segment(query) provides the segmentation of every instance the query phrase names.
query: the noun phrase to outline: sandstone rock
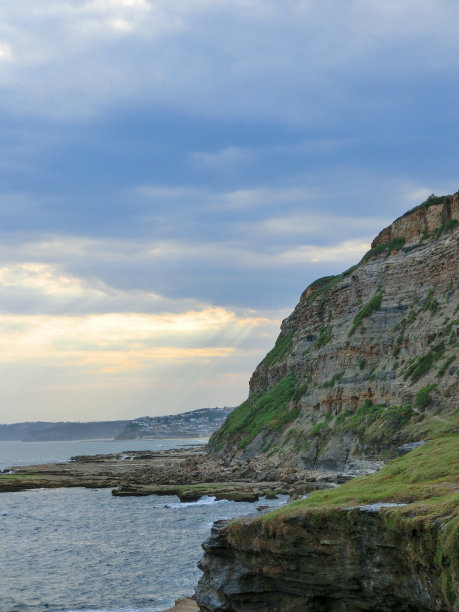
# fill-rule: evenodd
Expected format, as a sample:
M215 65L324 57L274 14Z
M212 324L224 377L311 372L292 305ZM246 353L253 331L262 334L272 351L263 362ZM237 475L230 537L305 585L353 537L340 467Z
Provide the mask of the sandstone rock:
M241 539L236 541L228 534L226 521L215 522L209 539L203 544L204 556L198 566L205 572L196 589L196 600L203 612L231 611L236 612L274 611L279 612L339 612L364 610L378 612L423 612L452 610L442 592L439 575L434 570L432 553L422 547L422 540L415 540L390 530L378 511L367 513L356 510L342 511L340 516L326 520L310 522L307 517L298 517L283 521L276 533L241 530Z
M277 346L283 347L275 357L271 353L260 363L251 377L249 399L253 401L276 389L287 380L295 381L298 397L292 391L290 403L283 408L286 424L279 427L275 418L250 440L255 421L226 435L225 425L211 438L209 449L218 456L257 460L266 453L281 466L294 466L299 470L323 470L352 472L345 466L360 461L385 461L398 455L397 447L428 437L429 429L437 431L441 421L435 415L441 411L445 432L456 426L459 407L459 379L453 371L457 364L458 313L459 228L452 223L459 220L459 195L455 194L418 208L403 216L381 232L373 242L375 248L398 239L405 239L405 247L371 252L355 267L343 275L314 282L303 293L293 313L283 321ZM428 400L419 399L418 394L430 387ZM285 418L291 412L296 416L291 420ZM368 406L367 417L361 413Z

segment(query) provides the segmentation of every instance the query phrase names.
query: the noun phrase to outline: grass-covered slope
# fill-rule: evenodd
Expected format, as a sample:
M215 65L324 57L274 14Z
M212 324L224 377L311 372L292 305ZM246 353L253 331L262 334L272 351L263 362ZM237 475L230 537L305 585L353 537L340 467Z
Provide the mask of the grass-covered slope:
M439 524L449 523L453 518L459 519L459 435L452 435L429 441L402 457L392 460L381 470L370 475L358 477L334 489L314 492L306 498L295 502L283 508L262 517L262 522L269 522L278 518L313 511L321 513L328 513L334 510L382 502L393 502L407 505L387 512L396 513L412 521L419 520L430 522L434 520ZM459 545L457 551L459 561Z
M298 385L295 374L291 373L281 380L272 388L264 393L250 397L231 413L224 424L212 437L212 445L219 451L221 439L236 436L238 448L243 449L259 434L264 430L280 431L289 423L296 419L299 413L299 408L295 400L299 398L304 391L304 387Z
M394 559L401 559L416 570L426 583L435 585L445 604L437 609L456 610L459 581L459 436L446 436L428 442L404 456L391 462L380 471L369 476L357 478L335 489L312 493L306 498L260 517L233 522L227 528L228 541L236 550L257 550L259 555L265 549L275 553L287 541L293 556L298 545L298 552L305 550L303 539L308 543L306 549L318 560L325 549L338 539L337 549L343 557L337 560L343 565L355 558L354 544L368 536L369 517L373 516L372 536L388 551L394 550ZM394 504L376 509L369 515L361 511L370 504ZM366 569L371 571L372 556L366 560L370 565ZM349 545L351 553L343 553ZM365 549L359 548L361 556Z
M362 458L390 459L403 442L435 437L446 432L459 432L459 381L458 340L459 326L458 283L459 193L452 196L432 197L399 219L380 233L379 239L357 265L336 276L328 276L313 282L303 293L293 313L282 323L281 332L273 348L259 365L251 378L249 398L238 407L209 441L210 450L231 456L256 457L261 453L304 468L340 469L346 461ZM407 240L399 234L406 231Z

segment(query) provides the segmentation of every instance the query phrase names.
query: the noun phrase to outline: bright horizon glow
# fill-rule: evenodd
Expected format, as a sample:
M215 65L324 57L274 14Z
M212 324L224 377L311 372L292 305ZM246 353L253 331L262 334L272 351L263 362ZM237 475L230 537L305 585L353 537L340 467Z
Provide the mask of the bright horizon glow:
M275 342L282 319L293 310L304 288L319 277L340 273L359 261L378 231L431 194L455 193L459 188L457 100L459 92L459 5L456 0L292 1L226 0L84 0L16 0L0 7L0 330L0 423L34 420L104 420L173 413L210 406L237 405L247 397L250 374Z

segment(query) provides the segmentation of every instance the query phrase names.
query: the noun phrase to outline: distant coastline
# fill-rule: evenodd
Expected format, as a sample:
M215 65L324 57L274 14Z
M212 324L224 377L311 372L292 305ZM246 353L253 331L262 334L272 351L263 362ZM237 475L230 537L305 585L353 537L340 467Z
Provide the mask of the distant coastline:
M0 441L45 442L91 440L148 440L197 438L208 438L221 426L233 408L220 408L199 409L174 415L170 415L155 417L145 416L130 420L82 422L25 422L9 424L0 424Z

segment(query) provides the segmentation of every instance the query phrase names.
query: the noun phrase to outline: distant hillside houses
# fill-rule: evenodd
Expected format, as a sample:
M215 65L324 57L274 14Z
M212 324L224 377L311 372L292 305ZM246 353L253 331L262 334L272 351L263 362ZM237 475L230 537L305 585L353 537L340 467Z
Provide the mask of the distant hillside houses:
M179 414L155 417L145 416L137 418L130 422L125 428L116 438L120 439L150 438L165 437L208 437L222 425L226 418L233 408L229 407L217 408L205 408Z

